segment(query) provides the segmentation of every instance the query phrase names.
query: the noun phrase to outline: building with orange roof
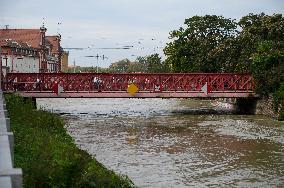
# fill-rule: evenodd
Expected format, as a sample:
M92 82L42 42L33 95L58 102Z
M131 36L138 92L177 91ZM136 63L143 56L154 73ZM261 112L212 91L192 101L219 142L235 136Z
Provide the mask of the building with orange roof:
M60 41L61 39L60 35L56 36L46 36L46 29L43 25L40 29L0 29L0 42L2 62L2 68L3 72L21 72L61 72L61 59L62 49L60 45Z
M60 45L61 37L60 35L56 35L54 36L46 36L46 47L48 48L47 61L48 69L56 72L60 70L61 72L61 58L63 49L62 48Z

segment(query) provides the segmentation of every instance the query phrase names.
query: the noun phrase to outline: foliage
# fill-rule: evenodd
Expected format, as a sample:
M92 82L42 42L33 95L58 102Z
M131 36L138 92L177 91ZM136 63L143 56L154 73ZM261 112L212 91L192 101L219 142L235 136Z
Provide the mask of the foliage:
M109 72L121 73L126 72L127 72L128 68L129 67L131 63L130 60L126 59L124 59L117 62L113 63L109 66Z
M170 67L164 62L162 61L160 56L158 55L160 54L153 54L148 56L142 57L137 57L136 61L131 62L131 61L127 59L121 60L117 62L111 64L108 69L108 72L122 73L124 72L131 73L140 72L149 73L168 72L170 71Z
M60 117L45 111L34 109L30 100L25 100L20 97L12 95L6 95L7 108L11 119L11 126L15 136L15 143L14 154L15 166L22 168L24 177L24 187L109 187L134 187L132 183L127 177L117 175L113 172L108 170L94 159L86 152L77 148L73 142L72 138L67 134L64 128L64 123Z
M270 53L270 54L274 51L278 52L281 51L283 52L284 46L284 19L281 14L274 14L270 16L263 13L259 14L250 14L242 18L237 24L243 29L238 36L235 44L231 44L241 46L238 51L234 56L237 57L238 65L236 69L242 72L245 71L252 72L255 67L256 66L250 67L254 60L255 53L258 53L262 50L266 50L266 54Z
M220 64L227 55L224 53L220 53L216 49L224 43L228 39L232 39L237 35L238 31L236 30L237 26L236 22L233 20L225 18L221 16L212 15L208 15L204 16L194 16L191 18L185 20L186 28L180 28L179 30L175 30L170 33L170 39L173 39L173 41L167 44L164 50L165 54L169 57L165 61L172 65L174 72L216 72L222 70Z
M83 67L77 66L74 68L75 67L70 67L67 69L67 73L80 73L89 72L94 73L98 72L103 73L107 73L109 70L107 68L97 67L98 66L94 67Z
M284 51L279 51L273 47L271 42L269 41L263 41L259 46L256 53L252 56L253 61L251 65L251 71L255 80L257 86L256 91L258 93L262 95L267 95L274 92L279 88L280 90L280 85L284 83Z
M237 24L234 20L225 18L221 16L212 15L200 16L194 16L191 18L185 20L186 28L182 28L172 31L169 38L174 40L172 42L168 43L164 51L167 56L166 62L172 65L175 72L251 72L252 68L253 56L259 47L264 41L272 42L274 49L283 50L284 46L284 19L281 14L266 15L262 13L260 14L250 14L241 18ZM239 27L240 31L236 30Z
M170 68L166 66L168 65L166 64L162 61L160 55L156 53L157 54L151 54L153 55L146 56L147 72L151 73L155 73L168 72Z
M132 61L127 71L131 73L140 72L147 72L147 66L148 66L147 62L146 57L143 57L139 56L133 63Z

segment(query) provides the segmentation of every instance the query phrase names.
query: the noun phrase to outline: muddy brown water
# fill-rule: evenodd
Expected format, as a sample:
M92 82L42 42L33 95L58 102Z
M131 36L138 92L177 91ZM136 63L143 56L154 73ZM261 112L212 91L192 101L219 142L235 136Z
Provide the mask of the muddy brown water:
M212 107L212 101L189 100L181 99L37 99L38 106L60 114L68 119L67 130L74 139L78 147L87 151L108 168L118 173L125 174L139 187L284 187L284 123L264 116L254 115L249 116L232 114L230 110L220 106Z

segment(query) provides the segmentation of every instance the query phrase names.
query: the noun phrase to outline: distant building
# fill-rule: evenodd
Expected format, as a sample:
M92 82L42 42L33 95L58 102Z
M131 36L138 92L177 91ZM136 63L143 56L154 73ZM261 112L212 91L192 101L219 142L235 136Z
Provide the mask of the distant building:
M61 55L61 71L64 72L68 72L68 60L69 52L63 51Z
M36 73L41 72L57 72L61 71L61 57L63 50L60 45L61 38L60 35L56 36L46 36L46 27L42 27L39 29L0 29L0 40L2 63L3 70L4 74L7 72L32 72Z

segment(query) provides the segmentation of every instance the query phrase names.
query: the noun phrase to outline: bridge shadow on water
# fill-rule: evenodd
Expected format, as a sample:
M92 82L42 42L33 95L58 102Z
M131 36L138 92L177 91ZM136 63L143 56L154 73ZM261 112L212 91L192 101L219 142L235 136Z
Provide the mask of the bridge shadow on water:
M244 114L240 114L234 110L222 109L216 109L204 108L200 108L198 109L186 109L176 110L168 111L167 113L182 115L246 115ZM64 112L58 112L58 114L63 115L72 115L72 113ZM77 115L85 115L92 114L94 113L90 113L80 112L82 113L77 113ZM98 115L97 113L96 115Z
M174 114L187 115L238 115L238 113L234 110L224 109L220 109L204 108L200 108L196 109L190 109L174 110L170 112Z

